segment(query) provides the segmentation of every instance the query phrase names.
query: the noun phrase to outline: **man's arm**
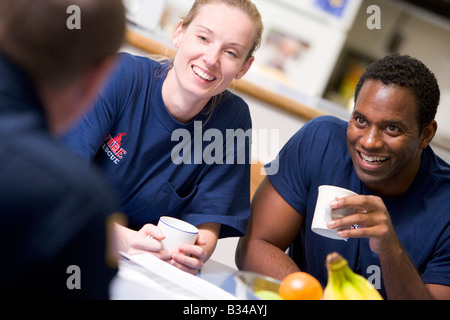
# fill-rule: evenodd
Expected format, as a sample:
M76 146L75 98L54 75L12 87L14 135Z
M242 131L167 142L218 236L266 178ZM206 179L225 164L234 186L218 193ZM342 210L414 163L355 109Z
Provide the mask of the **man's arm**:
M334 201L330 204L333 209L348 207L353 207L357 209L357 213L349 216L333 220L328 223L328 227L337 228L358 224L360 227L356 229L349 229L338 231L338 234L343 237L358 238L362 237L369 238L370 248L379 256L386 292L389 299L428 299L432 298L441 299L450 299L450 287L436 284L424 284L420 275L413 264L398 238L391 221L390 216L381 198L373 196L362 196L351 196Z
M236 263L239 269L251 271L270 276L281 280L288 274L299 270L298 266L285 252L288 247L298 234L304 220L304 216L295 211L278 193L274 188L267 177L261 183L256 192L252 200L252 205L251 216L248 224L246 236L240 239L236 253Z
M383 278L387 294L389 299L398 299L409 300L418 299L422 300L429 299L450 299L450 287L436 284L424 284L418 272L405 251L402 247L398 247L396 251L380 256L381 269L383 274Z

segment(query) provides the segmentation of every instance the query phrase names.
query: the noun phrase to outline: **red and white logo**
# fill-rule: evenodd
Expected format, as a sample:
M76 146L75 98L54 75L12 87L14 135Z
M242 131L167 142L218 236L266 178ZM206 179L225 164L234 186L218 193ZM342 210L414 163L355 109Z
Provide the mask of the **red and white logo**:
M127 154L126 150L124 150L121 146L123 137L126 136L126 133L120 133L115 137L113 138L111 134L109 132L106 137L103 145L102 148L106 154L110 159L112 161L116 164L118 164L125 154Z

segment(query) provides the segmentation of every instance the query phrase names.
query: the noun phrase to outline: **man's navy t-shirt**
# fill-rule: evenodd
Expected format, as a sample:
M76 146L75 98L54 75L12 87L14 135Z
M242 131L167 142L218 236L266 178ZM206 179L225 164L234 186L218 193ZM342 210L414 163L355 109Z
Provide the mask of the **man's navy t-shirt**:
M347 241L335 240L323 237L310 230L318 192L319 185L333 185L349 189L359 194L368 195L372 194L359 179L355 171L348 151L346 134L347 122L330 116L323 116L312 120L299 130L281 150L279 156L279 170L277 174L269 176L271 182L279 194L300 214L305 215L304 227L292 247L291 254L299 266L319 279L323 286L327 283L327 273L324 260L329 253L336 251L344 256L353 270L367 278L381 274L380 263L377 255L370 250L368 238L351 239ZM421 166L412 184L406 192L398 197L382 198L387 208L396 232L399 238L422 277L425 283L450 284L450 166L434 154L431 148L427 147L423 153ZM385 294L381 276L381 292Z

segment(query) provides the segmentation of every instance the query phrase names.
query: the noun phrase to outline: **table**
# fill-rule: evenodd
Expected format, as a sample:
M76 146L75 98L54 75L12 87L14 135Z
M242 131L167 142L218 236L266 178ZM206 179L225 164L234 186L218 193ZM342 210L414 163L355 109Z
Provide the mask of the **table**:
M113 300L145 300L149 299L160 300L168 300L179 299L180 288L176 288L171 282L177 277L181 276L188 281L196 280L192 277L205 280L196 285L201 285L206 281L206 286L212 284L217 288L224 290L223 296L221 292L214 292L214 288L206 288L210 290L210 293L206 289L205 296L194 297L194 299L205 299L209 298L216 299L235 299L236 282L233 276L237 270L211 259L206 262L199 275L193 276L182 271L148 254L143 255L129 256L132 260L122 259L119 265L119 271L110 284L110 298ZM183 294L181 298L186 297L185 292L180 292Z

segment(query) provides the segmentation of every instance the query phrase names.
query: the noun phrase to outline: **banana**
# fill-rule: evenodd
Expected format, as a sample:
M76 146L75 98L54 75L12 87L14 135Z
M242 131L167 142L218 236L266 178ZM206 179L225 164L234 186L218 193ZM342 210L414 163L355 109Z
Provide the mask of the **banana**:
M350 268L347 267L347 270L344 271L346 274L347 279L356 287L359 289L364 296L366 300L383 300L382 296L380 294L376 288L362 276L353 272Z
M354 286L352 282L348 281L344 281L344 282L341 287L342 295L344 296L345 300L366 300L365 297L359 290L356 286Z
M381 300L383 299L376 289L363 277L355 273L350 269L346 260L341 255L336 252L328 254L326 261L326 265L328 273L328 280L322 299L325 300Z
M326 264L328 275L328 281L323 293L322 300L345 300L344 296L341 289L342 283L345 279L343 274L342 269L336 259L337 257L333 254L327 255Z
M340 279L342 275L340 271L336 272L328 272L328 282L325 288L323 293L322 300L345 300L340 288L341 284L341 279Z

